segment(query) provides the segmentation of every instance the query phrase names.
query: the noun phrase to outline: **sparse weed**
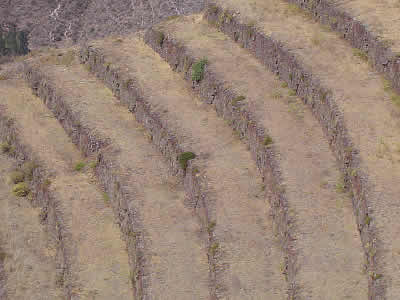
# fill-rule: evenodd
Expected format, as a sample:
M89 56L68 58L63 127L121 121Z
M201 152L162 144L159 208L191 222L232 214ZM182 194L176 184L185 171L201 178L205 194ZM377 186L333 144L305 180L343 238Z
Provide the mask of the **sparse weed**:
M345 191L345 185L344 178L341 176L338 180L338 182L336 184L336 191L339 193L344 193Z
M75 164L74 169L76 171L80 171L85 167L85 163L83 162L79 162Z
M89 167L93 169L96 168L98 163L97 160L93 160L95 161L91 161L89 164Z
M52 182L51 181L49 178L46 178L42 183L41 185L43 189L45 189L49 188Z
M32 180L33 176L33 171L34 173L35 168L37 168L37 164L35 162L31 161L24 163L21 169L22 169L23 173L24 173L25 179L30 180Z
M164 42L165 36L166 35L162 32L157 32L157 42L158 46L162 47Z
M8 78L5 74L0 74L0 81L5 80L9 79Z
M367 60L368 62L368 54L362 50L358 49L353 49L353 55L360 58L362 60L366 62Z
M185 170L186 170L188 163L188 161L195 158L197 156L192 152L182 152L178 157L179 162L182 169Z
M296 96L296 91L292 89L290 89L288 93L289 96Z
M171 21L176 19L180 17L179 15L172 15L168 17L167 16L166 21Z
M211 255L212 256L214 257L217 253L219 248L219 244L218 242L214 242L210 247L210 251Z
M278 99L282 98L282 93L278 90L277 90L273 92L272 97L274 99Z
M205 67L208 62L206 58L203 58L194 64L192 68L192 81L199 82L203 79Z
M122 38L118 38L113 41L116 43L123 43L123 39Z
M365 225L370 225L370 223L372 219L371 217L367 215L368 216L366 216L364 221Z
M207 228L208 233L210 234L214 231L216 224L216 223L217 222L213 221L211 222L210 222Z
M21 171L15 171L11 172L11 173L9 177L10 181L14 184L16 184L24 181L25 176L23 172Z
M29 187L25 182L22 182L15 184L12 190L13 194L18 197L24 197L28 195L30 191Z
M285 82L284 81L281 85L282 88L287 88L288 86L289 85Z
M208 8L208 12L214 14L218 12L218 7L215 5L210 5Z
M244 96L239 96L235 98L232 100L232 105L235 106L241 101L245 100L247 98Z

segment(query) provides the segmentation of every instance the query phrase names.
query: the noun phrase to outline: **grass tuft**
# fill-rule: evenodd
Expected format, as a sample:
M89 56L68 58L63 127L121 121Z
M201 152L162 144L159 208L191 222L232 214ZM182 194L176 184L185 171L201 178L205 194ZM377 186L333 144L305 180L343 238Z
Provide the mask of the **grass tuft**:
M20 182L20 183L15 184L12 190L13 194L18 197L25 197L29 194L30 190L28 185L24 182Z
M197 156L192 152L182 152L178 157L179 163L183 170L186 170L188 163L188 161L195 158Z
M76 171L80 171L85 167L85 163L83 162L79 162L74 166L74 170Z
M206 58L204 58L199 61L195 63L192 67L192 81L199 82L203 79L205 67L208 62Z

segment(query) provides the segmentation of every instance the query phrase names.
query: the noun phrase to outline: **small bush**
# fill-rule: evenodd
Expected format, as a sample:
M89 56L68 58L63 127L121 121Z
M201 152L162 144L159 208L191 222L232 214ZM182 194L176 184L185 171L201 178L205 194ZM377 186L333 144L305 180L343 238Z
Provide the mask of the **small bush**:
M74 168L75 171L80 171L85 167L85 163L83 162L80 162L76 163L76 164Z
M296 91L292 89L290 89L288 95L291 96L296 96Z
M24 177L25 177L24 173L21 171L15 171L10 174L10 181L14 184L16 184L24 181Z
M2 80L6 80L9 78L4 74L0 74L0 81Z
M267 146L271 146L269 145L273 144L273 140L268 134L264 139L264 145Z
M192 152L184 152L180 154L178 158L180 165L184 171L185 169L186 171L187 165L189 160L193 159L197 156Z
M282 88L287 88L288 86L289 85L285 82L284 81L281 85Z
M192 68L192 81L200 82L202 80L204 75L205 65L208 63L206 58L204 58L194 64Z
M22 182L15 184L12 191L15 196L20 197L24 197L28 195L30 191L29 187L25 182Z

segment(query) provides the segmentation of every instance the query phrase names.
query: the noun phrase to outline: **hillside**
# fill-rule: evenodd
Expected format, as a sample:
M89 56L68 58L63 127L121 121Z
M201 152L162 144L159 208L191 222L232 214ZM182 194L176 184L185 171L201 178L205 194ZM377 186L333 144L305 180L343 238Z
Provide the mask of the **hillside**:
M106 2L62 2L47 26L71 24L71 35L54 47L40 47L40 34L31 36L37 47L27 54L0 65L0 295L5 299L43 299L228 300L266 299L277 300L342 299L397 300L400 293L400 207L398 197L400 193L400 61L398 33L400 6L390 1L381 7L376 0L336 4L330 1L264 0L216 0L198 12L185 10L186 1L173 17L174 3L166 10L161 2L137 2L135 8L144 22L129 28L129 20L138 19L121 0L115 6L119 19L113 19ZM380 9L374 11L369 9L373 3Z
M30 32L29 39L30 48L47 45L51 45L64 40L78 41L106 36L112 34L119 34L136 31L152 25L169 16L199 12L204 6L204 2L196 0L103 0L99 1L85 0L59 0L55 1L43 0L5 0L0 2L0 22L14 23L19 31L24 30Z

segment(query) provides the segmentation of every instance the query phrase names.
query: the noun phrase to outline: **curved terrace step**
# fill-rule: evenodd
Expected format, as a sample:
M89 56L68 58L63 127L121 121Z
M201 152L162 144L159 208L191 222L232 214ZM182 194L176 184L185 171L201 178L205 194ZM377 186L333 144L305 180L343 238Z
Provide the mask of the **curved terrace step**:
M0 259L4 265L3 275L5 280L0 283L0 299L60 300L64 299L62 288L57 285L57 268L55 254L55 247L54 242L46 232L44 227L40 222L40 208L33 208L26 198L18 198L12 194L12 185L9 181L12 174L15 170L17 162L4 154L0 154L0 240L1 246Z
M257 172L256 165L251 159L250 153L224 122L220 120L212 109L193 96L183 80L149 47L137 36L116 41L111 39L92 43L87 52L88 60L86 65L96 72L117 90L116 83L101 71L101 65L105 63L107 72L118 74L118 78L122 83L126 80L140 91L141 98L145 99L158 113L164 125L174 133L185 151L191 151L196 154L195 165L199 171L197 175L205 179L207 186L207 197L210 221L208 231L212 233L214 240L209 247L209 256L216 261L210 266L215 277L214 281L217 299L284 299L286 290L285 282L279 266L284 264L283 258L275 242L269 214L270 209L265 199L261 179ZM129 105L134 106L134 98Z
M221 33L211 27L199 15L169 21L155 27L155 32L162 32L165 37L161 47L153 44L154 48L173 65L182 71L184 54L198 59L206 57L208 62L204 83L200 83L197 90L206 97L211 94L212 86L223 85L215 90L221 91L227 89L245 97L240 108L254 114L257 125L267 130L279 154L278 158L290 213L296 219L291 232L296 241L294 247L297 252L297 273L294 278L299 291L296 297L307 299L313 298L318 299L365 299L367 295L367 278L362 272L363 257L361 244L352 212L350 199L337 191L336 186L340 184L340 173L333 155L318 123L300 100L295 97L293 91L283 86L281 82L250 54ZM213 92L214 101L208 97L218 109L223 93ZM186 53L181 50L184 46Z
M75 60L69 66L53 65L50 57L47 64L31 62L32 70L28 72L28 79L62 123L75 142L88 154L97 152L96 174L110 196L110 200L118 217L119 222L128 242L133 272L132 278L135 285L135 299L209 299L207 252L204 234L196 217L192 215L192 210L184 203L184 191L175 178L169 175L168 166L160 153L156 151L144 129L127 109L123 107L107 88Z
M288 5L280 1L253 1L252 4L241 0L217 1L224 9L213 6L207 12L207 19L214 24L219 19L218 27L241 43L289 84L310 106L322 125L337 156L354 194L353 200L358 226L362 236L364 249L368 258L368 266L370 297L378 299L395 299L400 293L400 279L398 275L400 262L400 242L392 237L397 235L400 229L397 221L400 214L397 198L400 191L400 186L396 184L400 175L400 152L396 149L400 143L400 129L398 125L399 109L396 105L398 101L398 95L389 91L381 77L369 67L347 43L338 36L301 14L293 13Z
M132 299L132 289L130 281L128 261L125 243L121 240L119 228L114 222L112 211L105 202L101 191L94 185L88 172L74 171L75 164L83 159L81 155L72 143L58 122L54 118L51 113L32 92L22 79L13 78L6 80L0 81L2 115L11 118L19 136L10 138L17 138L19 142L29 153L23 153L24 157L32 154L40 168L47 170L49 174L47 186L54 198L56 214L52 225L56 228L61 228L61 237L64 249L62 267L65 271L64 276L58 279L65 285L67 292L67 297L73 299L89 299L93 297L97 299Z
M334 30L338 32L355 47L361 50L359 53L368 58L377 70L384 73L387 78L392 81L392 85L400 94L400 17L400 3L396 0L378 0L366 1L362 0L342 1L322 0L317 2L310 0L287 0L287 2L296 4L307 11L312 13L313 17L324 24L328 25Z

